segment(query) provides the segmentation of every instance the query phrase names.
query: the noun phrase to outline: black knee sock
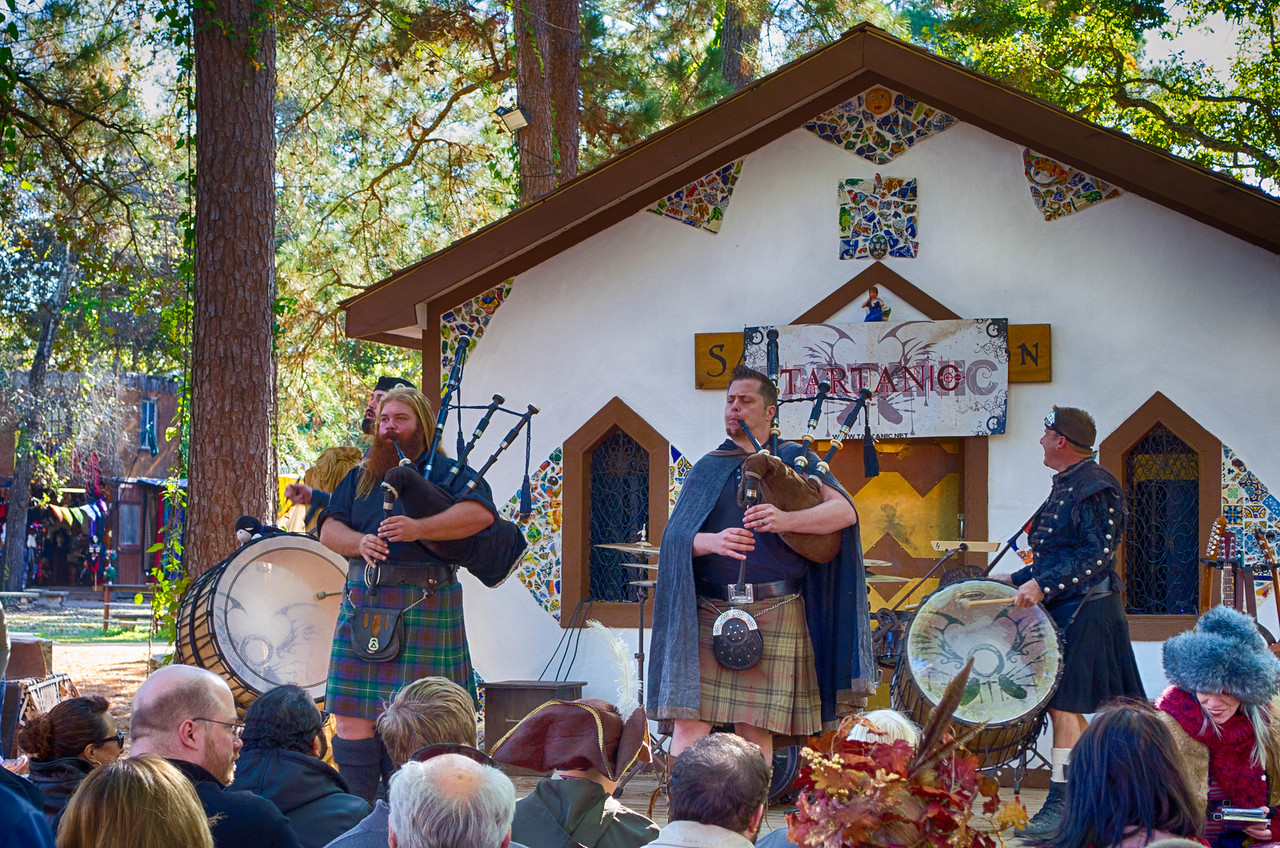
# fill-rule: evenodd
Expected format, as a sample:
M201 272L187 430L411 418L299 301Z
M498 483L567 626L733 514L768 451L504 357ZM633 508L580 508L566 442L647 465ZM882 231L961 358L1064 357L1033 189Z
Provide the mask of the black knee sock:
M389 786L391 776L394 770L392 759L386 746L380 735L375 736L379 743L381 752L380 771L384 788Z
M381 740L375 737L353 740L333 737L333 758L341 775L346 782L351 793L364 798L371 803L375 800L381 773L382 748Z

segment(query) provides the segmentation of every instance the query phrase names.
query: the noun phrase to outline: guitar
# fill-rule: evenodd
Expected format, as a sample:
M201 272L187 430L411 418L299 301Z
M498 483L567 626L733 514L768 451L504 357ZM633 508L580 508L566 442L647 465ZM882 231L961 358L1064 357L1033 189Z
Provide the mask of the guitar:
M1255 528L1254 537L1260 552L1270 571L1272 583L1272 591L1278 617L1280 617L1280 565L1277 561L1276 556L1262 528ZM1280 655L1280 643L1271 645L1272 652Z
M1204 562L1209 566L1221 570L1220 605L1238 610L1241 593L1237 592L1237 583L1236 579L1237 539L1236 535L1228 530L1228 523L1226 517L1220 517L1214 522L1206 548Z

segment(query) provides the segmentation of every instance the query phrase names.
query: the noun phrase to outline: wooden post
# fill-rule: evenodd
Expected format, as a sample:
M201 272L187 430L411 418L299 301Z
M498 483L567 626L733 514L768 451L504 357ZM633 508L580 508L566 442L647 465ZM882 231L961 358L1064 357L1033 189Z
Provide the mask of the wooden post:
M111 588L109 584L105 584L103 588L104 602L103 634L106 635L108 632L108 626L110 610L111 592Z

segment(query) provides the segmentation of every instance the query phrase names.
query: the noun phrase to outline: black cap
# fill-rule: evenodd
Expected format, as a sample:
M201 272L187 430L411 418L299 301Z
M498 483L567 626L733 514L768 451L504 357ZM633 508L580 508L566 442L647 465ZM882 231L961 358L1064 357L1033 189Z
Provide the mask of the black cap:
M381 376L374 387L374 391L379 391L386 392L396 388L417 388L410 382L401 378L386 376Z

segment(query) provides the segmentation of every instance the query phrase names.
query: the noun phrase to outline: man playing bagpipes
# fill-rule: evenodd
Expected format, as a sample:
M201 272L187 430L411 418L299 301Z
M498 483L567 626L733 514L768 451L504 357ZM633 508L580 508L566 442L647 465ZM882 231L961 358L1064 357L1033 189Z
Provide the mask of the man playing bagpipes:
M408 387L389 390L379 406L377 435L363 462L342 479L320 519L320 542L349 560L349 571L335 631L324 704L338 721L333 758L352 791L372 800L383 772L384 750L373 729L380 710L404 684L428 676L444 676L476 695L463 620L462 589L455 576L460 562L491 586L499 584L514 568L524 548L524 537L513 524L498 518L489 487L476 473L437 453L436 420L424 394ZM491 543L477 554L473 550L478 542Z
M789 511L773 503L740 506L744 466L757 449L752 433L766 433L776 413L777 391L773 381L759 372L741 365L733 373L724 413L728 441L698 461L686 478L661 542L649 679L651 717L674 721L673 755L710 732L713 725L733 724L737 734L759 745L770 761L774 736L804 736L820 732L824 721L835 721L837 697L849 703L874 691L875 668L871 652L869 616L857 518L851 499L816 456L797 443L775 443L773 453L790 467L802 455L810 472L820 475L813 483L816 505ZM817 562L800 554L778 534L792 537L833 537L833 543Z

